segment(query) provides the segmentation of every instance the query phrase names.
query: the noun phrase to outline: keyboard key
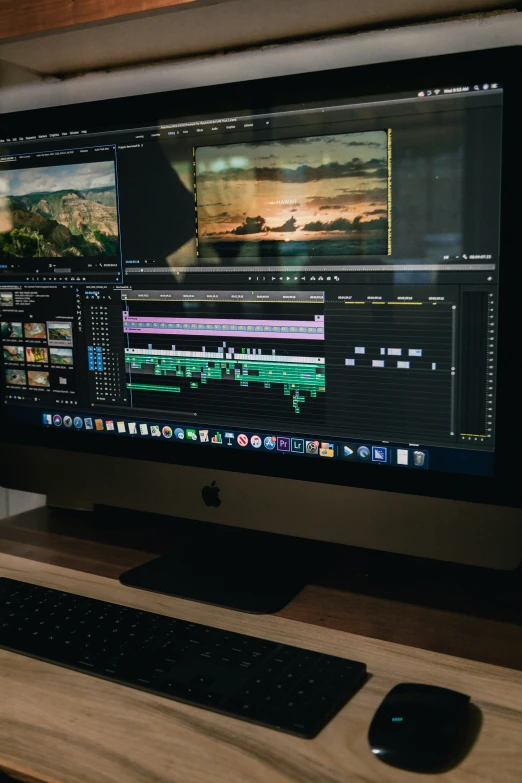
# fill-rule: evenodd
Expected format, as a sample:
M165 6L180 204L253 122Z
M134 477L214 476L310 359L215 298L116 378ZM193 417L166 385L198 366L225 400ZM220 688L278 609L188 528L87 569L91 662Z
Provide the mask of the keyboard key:
M219 692L215 691L206 691L201 694L201 704L207 703L206 704L216 705L223 700L223 694Z
M188 693L188 687L187 685L176 680L169 680L163 681L159 687L160 690L172 696L182 698L186 698Z
M206 687L212 685L216 678L208 674L199 674L192 678L190 685L197 687Z

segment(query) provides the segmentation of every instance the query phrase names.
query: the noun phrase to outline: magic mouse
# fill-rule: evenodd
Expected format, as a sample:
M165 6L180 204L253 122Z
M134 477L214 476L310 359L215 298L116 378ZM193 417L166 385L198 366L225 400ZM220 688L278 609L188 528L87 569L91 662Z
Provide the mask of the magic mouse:
M469 738L470 716L469 696L455 691L430 685L402 683L393 688L384 699L374 716L369 731L368 737L371 750L377 758L393 766L417 772L441 772L452 768L464 757Z

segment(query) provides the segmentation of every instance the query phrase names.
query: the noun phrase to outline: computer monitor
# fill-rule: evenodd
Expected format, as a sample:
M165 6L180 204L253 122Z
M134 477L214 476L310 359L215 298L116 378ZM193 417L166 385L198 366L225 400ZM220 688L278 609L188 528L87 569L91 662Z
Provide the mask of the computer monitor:
M253 81L5 115L0 118L0 313L2 342L1 481L7 486L47 493L51 504L85 508L102 504L478 565L509 569L521 562L522 544L516 425L520 408L516 366L520 286L518 82L518 48Z

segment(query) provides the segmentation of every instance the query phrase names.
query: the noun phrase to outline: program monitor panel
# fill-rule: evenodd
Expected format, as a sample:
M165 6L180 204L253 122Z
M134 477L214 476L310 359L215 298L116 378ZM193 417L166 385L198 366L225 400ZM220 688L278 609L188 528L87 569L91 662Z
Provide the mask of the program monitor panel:
M98 439L127 438L187 447L240 450L296 459L336 460L385 468L490 476L494 475L497 317L501 176L502 87L494 83L241 112L234 115L169 118L151 125L144 116L133 128L86 128L71 135L63 130L0 140L0 238L0 308L4 414L20 428L38 427Z

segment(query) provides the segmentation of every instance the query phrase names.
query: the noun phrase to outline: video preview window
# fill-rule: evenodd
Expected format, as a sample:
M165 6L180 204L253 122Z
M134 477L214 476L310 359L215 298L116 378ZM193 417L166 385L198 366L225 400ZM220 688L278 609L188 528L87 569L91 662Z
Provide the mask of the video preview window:
M34 258L119 256L119 237L115 167L114 162L105 160L74 164L0 169L0 258Z
M201 146L195 152L197 203L198 251L200 256L238 257L387 255L388 251L388 189L389 167L387 130L351 133L216 146Z

